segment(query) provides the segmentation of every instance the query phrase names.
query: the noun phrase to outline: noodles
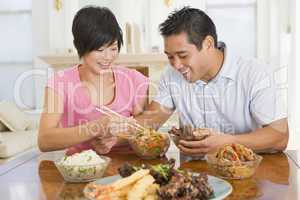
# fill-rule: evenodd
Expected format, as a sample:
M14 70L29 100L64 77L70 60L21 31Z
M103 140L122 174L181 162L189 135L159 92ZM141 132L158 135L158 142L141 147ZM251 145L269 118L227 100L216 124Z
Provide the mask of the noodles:
M252 176L255 172L255 171L262 159L262 157L256 154L250 149L240 144L227 144L221 148L215 153L207 155L207 161L210 166L214 169L216 173L225 178L237 179L246 178Z
M240 144L228 144L221 148L220 148L216 155L216 159L217 158L219 162L234 162L237 164L241 162L250 161L252 161L256 159L255 154L252 150Z

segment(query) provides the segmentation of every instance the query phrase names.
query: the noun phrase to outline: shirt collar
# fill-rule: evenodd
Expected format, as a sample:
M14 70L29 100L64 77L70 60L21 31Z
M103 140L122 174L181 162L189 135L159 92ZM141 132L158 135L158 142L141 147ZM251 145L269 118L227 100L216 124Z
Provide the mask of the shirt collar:
M219 42L218 44L218 48L224 52L224 60L221 69L217 75L213 80L217 80L220 77L227 78L234 81L235 79L236 81L236 71L237 73L236 67L236 63L234 62L234 58L227 46L224 42Z
M210 82L216 82L221 78L223 78L234 81L236 80L236 74L237 72L236 67L236 63L232 61L234 61L234 60L233 56L227 46L224 42L218 42L218 49L219 49L224 52L224 60L221 68L216 77L211 80L207 83L201 80L197 80L195 83L196 85L200 84L201 85L205 85L209 83Z

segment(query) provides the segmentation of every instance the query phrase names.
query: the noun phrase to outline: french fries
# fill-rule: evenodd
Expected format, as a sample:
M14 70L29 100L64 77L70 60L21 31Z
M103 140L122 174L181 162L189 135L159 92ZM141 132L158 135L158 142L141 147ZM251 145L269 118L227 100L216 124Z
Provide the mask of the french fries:
M148 187L146 191L146 195L144 199L145 200L157 200L158 198L156 193L159 188L159 185L157 184L152 184L149 186Z
M127 198L129 200L143 200L144 197L148 195L147 194L146 192L148 187L153 184L155 180L154 179L151 175L147 175L138 181L137 182L133 187L128 193Z
M150 173L151 172L147 169L142 169L132 174L131 176L124 178L121 179L112 184L113 188L116 190L122 189L122 188L132 184L136 182L137 181Z
M147 191L146 191L148 195L155 195L157 190L159 189L159 185L157 184L151 184L147 189Z
M121 197L125 199L127 199L127 195L132 188L134 184L130 184L132 185L129 185L125 187L120 190L117 190L116 192L119 197Z
M92 185L91 187L93 191L88 195L97 200L157 200L157 196L156 192L159 188L159 185L154 183L155 179L150 175L150 171L147 169L141 169L130 176L119 180L109 185Z
M143 199L146 200L157 200L157 198L158 200L157 195L148 195L148 196Z

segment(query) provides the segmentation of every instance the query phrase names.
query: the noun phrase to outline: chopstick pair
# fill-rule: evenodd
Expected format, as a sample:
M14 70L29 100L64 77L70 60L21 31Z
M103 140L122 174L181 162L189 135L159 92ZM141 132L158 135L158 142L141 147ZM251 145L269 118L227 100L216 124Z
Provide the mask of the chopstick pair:
M138 124L133 122L126 117L121 115L118 113L105 106L101 106L101 108L97 107L96 106L96 110L105 114L111 117L117 116L118 117L122 119L128 123L131 127L136 129L140 131L145 131L146 129L142 126Z

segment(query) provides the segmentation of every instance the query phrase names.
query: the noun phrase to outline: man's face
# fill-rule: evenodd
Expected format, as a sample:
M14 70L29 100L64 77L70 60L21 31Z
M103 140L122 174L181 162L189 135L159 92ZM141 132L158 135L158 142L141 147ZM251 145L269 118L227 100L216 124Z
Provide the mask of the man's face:
M184 78L189 82L194 82L201 79L205 78L209 70L208 63L207 65L208 58L208 54L207 50L203 48L199 51L195 44L189 43L187 34L183 32L179 34L164 37L164 44L165 52L168 57L169 61L173 68L174 68L183 75Z

